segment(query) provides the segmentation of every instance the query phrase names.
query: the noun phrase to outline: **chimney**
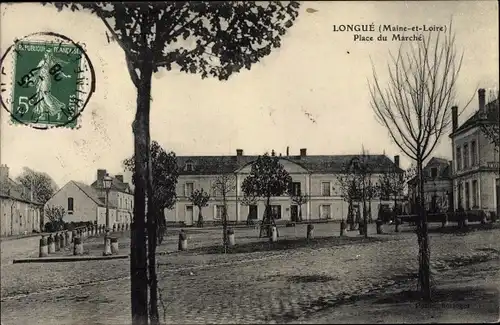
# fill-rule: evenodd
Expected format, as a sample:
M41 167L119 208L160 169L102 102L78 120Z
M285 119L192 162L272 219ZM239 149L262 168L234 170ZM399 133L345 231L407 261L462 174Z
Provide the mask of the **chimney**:
M119 180L119 181L123 183L124 182L124 178L123 175L119 174L121 175L116 175L115 178Z
M394 158L394 164L397 165L395 166L399 168L400 166L400 157L399 155L395 155Z
M1 166L0 164L0 183L6 183L9 177L9 167L6 165L2 164Z
M482 88L478 90L478 91L479 109L480 113L486 113L485 110L485 89Z
M243 156L243 149L236 149L236 155L239 156Z
M287 146L286 151L286 156L289 156L289 146Z
M451 108L452 112L452 132L455 132L457 130L458 126L458 107L456 106L454 106Z
M300 156L303 157L307 155L307 149L305 148L301 148L300 151Z
M97 177L98 185L101 185L102 187L104 177L107 175L106 169L98 169L97 172Z

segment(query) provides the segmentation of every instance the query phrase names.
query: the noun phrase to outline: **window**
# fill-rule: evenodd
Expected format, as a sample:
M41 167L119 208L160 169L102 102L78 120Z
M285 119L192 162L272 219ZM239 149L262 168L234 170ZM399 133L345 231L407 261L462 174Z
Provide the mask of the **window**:
M216 208L214 219L221 220L222 220L224 213L224 206L222 205L217 205Z
M123 206L123 198L120 197L119 202L119 207L122 208Z
M470 208L470 195L469 182L466 182L465 185L465 210L469 210Z
M478 187L477 180L473 180L472 185L472 206L473 208L477 208L478 206Z
M322 196L330 196L330 182L322 182L321 186L322 188L321 187Z
M185 196L188 197L193 193L194 189L194 183L190 182L189 182L185 184Z
M472 160L471 164L472 166L476 166L477 164L477 152L476 143L477 142L473 141L471 143L471 158Z
M432 168L431 169L431 176L434 180L437 176L437 169L438 168L434 167Z
M270 210L272 215L274 219L281 219L281 205L270 205Z
M186 171L191 172L193 171L193 163L191 162L187 162L185 166Z
M468 168L469 164L469 153L468 144L464 144L463 153L463 168L466 169Z
M457 171L462 169L461 151L461 150L460 146L459 148L458 146L456 149L456 161L457 167L456 165Z
M67 205L67 209L69 214L72 214L74 210L74 199L72 197L68 197L67 202L68 200Z
M329 205L321 205L320 208L320 219L330 219L331 217L331 206Z
M297 196L301 195L301 183L299 182L292 182L290 186L290 192L292 195Z
M250 205L248 206L249 212L249 219L258 219L258 209L257 205Z

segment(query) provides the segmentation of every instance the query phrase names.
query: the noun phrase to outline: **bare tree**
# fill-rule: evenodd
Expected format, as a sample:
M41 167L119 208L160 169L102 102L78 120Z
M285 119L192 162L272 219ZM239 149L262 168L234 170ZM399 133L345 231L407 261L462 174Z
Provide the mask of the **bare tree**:
M373 82L369 82L369 89L371 96L371 105L378 119L387 129L391 138L407 157L415 161L417 166L418 186L418 199L419 221L416 229L419 246L419 285L425 300L430 301L431 297L430 266L430 255L426 212L424 208L423 178L423 163L431 154L450 124L451 116L451 107L455 100L455 91L457 79L462 64L463 54L458 58L455 43L455 36L450 22L447 33L435 32L429 32L419 43L406 43L401 45L397 55L390 54L391 60L388 66L389 81L387 86L382 83L373 66ZM406 51L404 45L410 46Z
M64 223L63 219L66 213L64 207L60 206L47 206L44 211L46 217L47 217L50 230L55 231L60 230Z
M294 222L299 221L299 222L303 221L302 214L302 207L303 205L308 203L310 198L309 195L300 193L292 193L290 196L292 202L297 205L299 210L298 213L298 220L294 220Z
M223 243L225 249L228 243L227 242L227 198L230 193L236 189L235 175L231 174L222 174L217 177L212 186L214 192L214 196L221 196L223 201L223 213L222 217L223 227Z

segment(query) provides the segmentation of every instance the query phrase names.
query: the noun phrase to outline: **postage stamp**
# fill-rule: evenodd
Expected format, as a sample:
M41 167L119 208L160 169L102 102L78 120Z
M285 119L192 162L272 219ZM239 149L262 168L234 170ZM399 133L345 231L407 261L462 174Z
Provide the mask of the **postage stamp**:
M62 126L72 128L78 127L78 119L87 104L95 89L95 74L90 60L83 46L62 35L51 33L36 33L15 41L2 58L1 67L2 81L1 98L2 104L9 112L13 123L29 125L35 128L42 129Z

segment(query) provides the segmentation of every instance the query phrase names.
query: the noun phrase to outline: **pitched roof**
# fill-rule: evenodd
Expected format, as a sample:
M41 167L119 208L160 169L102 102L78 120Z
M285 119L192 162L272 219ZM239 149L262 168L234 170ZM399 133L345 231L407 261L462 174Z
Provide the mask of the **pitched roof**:
M451 180L451 167L450 163L447 159L436 157L432 157L423 169L424 180ZM436 178L432 178L431 173L431 168L435 168L438 167L438 174ZM418 176L414 176L407 182L411 184L415 184Z
M5 183L0 184L0 196L6 198L12 199L18 201L29 203L37 205L44 205L36 200L31 200L31 195L30 190L21 184L16 182L8 177Z
M214 175L228 173L233 173L238 169L252 162L259 157L255 155L243 156L177 156L176 158L180 175ZM312 173L339 173L343 171L346 164L351 160L360 155L311 155L309 156L281 156L279 158L288 160L301 166ZM391 159L384 155L368 155L368 164L375 173L395 169L395 164ZM193 171L188 171L184 168L187 162L193 163ZM404 171L399 168L399 171Z
M101 199L98 190L88 185L81 183L82 182L70 181L72 182L83 192L100 207L105 207L105 201ZM114 208L116 207L112 204L108 204L110 208Z
M449 136L451 137L477 125L482 122L493 123L498 124L500 119L499 110L499 103L498 98L486 104L486 116L481 116L479 109L470 117Z
M115 177L113 176L109 176L113 179L112 180L111 190L128 193L131 193L131 190L129 184L121 181ZM104 188L102 181L96 180L90 185L91 187L99 190Z

